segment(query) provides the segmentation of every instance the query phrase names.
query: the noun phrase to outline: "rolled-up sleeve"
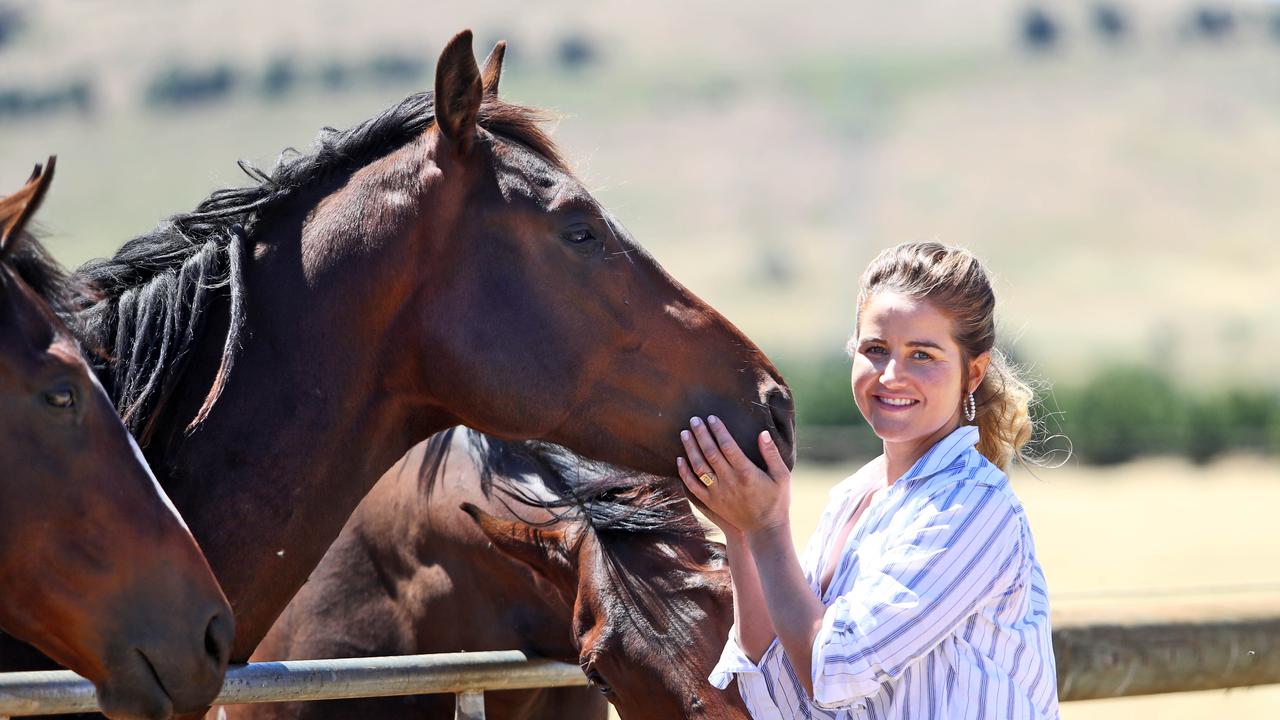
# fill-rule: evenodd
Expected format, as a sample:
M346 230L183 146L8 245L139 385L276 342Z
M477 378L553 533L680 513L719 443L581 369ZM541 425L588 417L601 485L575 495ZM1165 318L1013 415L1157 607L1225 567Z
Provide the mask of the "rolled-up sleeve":
M1018 580L1023 551L1021 519L1009 494L988 485L953 486L928 498L912 525L878 547L870 542L859 548L859 565L851 586L828 606L812 648L813 702L824 709L845 708L878 691L882 683L899 677L908 665L927 654L985 604L1003 594Z
M758 666L750 660L737 640L737 629L736 624L731 630L720 658L717 664L713 669L708 679L711 684L720 689L725 689L732 680L735 674L761 674Z
M783 718L776 704L764 673L759 665L751 661L737 640L737 629L736 624L730 632L719 661L711 673L708 679L713 686L725 690L736 676L738 683L738 690L751 716L754 720ZM777 644L776 638L774 642L763 657L768 658Z

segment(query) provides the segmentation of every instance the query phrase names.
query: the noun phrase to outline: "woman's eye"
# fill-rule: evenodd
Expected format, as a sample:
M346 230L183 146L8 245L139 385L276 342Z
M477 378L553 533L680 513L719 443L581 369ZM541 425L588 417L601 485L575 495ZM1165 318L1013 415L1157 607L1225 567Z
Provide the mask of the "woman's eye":
M45 393L45 402L52 407L62 409L69 409L75 407L76 403L75 390L69 387L60 387Z
M566 232L563 236L565 241L575 245L579 245L587 243L594 240L594 236L589 228L578 228Z
M927 361L933 359L927 352L917 350L913 355L915 359L923 361Z
M867 354L882 354L886 352L885 348L878 346L871 346L862 351Z

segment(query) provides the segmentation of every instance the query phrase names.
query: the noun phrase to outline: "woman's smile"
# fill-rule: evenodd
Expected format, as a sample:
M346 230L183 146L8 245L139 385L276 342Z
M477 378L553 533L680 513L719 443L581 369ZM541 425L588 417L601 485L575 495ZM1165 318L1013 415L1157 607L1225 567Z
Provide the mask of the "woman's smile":
M919 400L908 398L883 395L874 395L875 400L886 410L891 412L907 410L919 404Z

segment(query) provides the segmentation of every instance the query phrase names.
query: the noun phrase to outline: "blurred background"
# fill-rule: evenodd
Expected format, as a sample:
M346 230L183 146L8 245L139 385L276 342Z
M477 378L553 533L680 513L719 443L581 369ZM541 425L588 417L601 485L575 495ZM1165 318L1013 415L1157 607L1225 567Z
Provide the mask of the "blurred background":
M1105 2L810 2L794 8L766 2L425 3L418 1L0 0L0 189L15 189L47 154L59 155L58 176L40 218L49 248L71 266L105 253L221 187L245 184L237 159L269 168L286 146L305 151L321 126L347 127L432 84L434 60L451 34L472 27L481 58L498 38L509 41L503 96L556 113L555 136L587 184L676 277L725 313L773 356L796 392L802 465L797 479L797 532L807 535L831 485L879 450L850 400L844 343L852 329L858 275L879 249L906 240L934 239L974 249L997 278L1002 346L1041 384L1042 449L1060 468L1015 471L1057 604L1274 594L1280 603L1280 532L1271 512L1280 499L1280 2L1109 1ZM1280 716L1280 689L1265 688L1066 705L1065 718Z

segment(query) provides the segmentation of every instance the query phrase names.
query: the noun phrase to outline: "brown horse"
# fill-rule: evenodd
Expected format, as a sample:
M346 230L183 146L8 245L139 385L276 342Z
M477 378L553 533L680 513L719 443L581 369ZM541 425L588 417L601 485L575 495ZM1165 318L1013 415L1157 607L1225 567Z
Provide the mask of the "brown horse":
M99 373L166 490L189 523L235 610L237 633L232 659L245 661L323 555L355 507L384 471L420 440L459 423L502 437L548 439L591 457L650 472L668 473L680 450L677 433L691 415L716 413L748 449L765 427L790 455L794 414L789 393L773 365L742 332L669 276L582 187L537 124L538 114L497 98L502 46L479 72L466 31L449 42L437 64L435 92L418 94L351 130L324 132L314 155L285 157L271 174L255 170L256 186L217 192L191 213L179 215L79 272L103 291L103 298L85 304L78 315L110 360Z
M221 687L233 636L231 611L199 549L155 480L82 355L78 341L54 310L68 308L73 296L68 278L24 228L52 180L54 158L42 169L39 165L24 189L0 200L0 468L0 629L29 642L94 683L102 706L111 716L159 718L208 704Z
M486 717L495 720L606 717L604 698L613 703L622 718L746 718L737 695L720 692L704 681L719 654L732 621L731 590L722 546L708 541L683 496L643 478L628 478L606 468L585 467L561 450L495 441L463 429L439 435L414 449L382 478L354 513L338 539L255 653L255 661L511 649L581 664L596 689L570 688L486 693ZM282 720L334 718L453 718L454 699L446 694L409 697L232 707L229 716L238 720ZM442 480L435 488L425 480L439 467Z

